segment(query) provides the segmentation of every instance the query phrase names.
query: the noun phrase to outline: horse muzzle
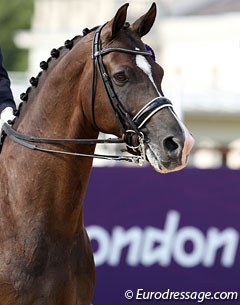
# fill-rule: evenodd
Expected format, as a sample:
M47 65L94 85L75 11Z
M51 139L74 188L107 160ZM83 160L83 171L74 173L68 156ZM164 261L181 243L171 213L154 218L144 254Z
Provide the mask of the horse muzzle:
M151 141L147 144L146 150L146 158L147 160L157 172L164 173L172 172L180 170L184 168L187 164L188 158L191 150L194 144L194 139L186 129L185 129L182 137L169 136L163 139L160 144L156 144Z

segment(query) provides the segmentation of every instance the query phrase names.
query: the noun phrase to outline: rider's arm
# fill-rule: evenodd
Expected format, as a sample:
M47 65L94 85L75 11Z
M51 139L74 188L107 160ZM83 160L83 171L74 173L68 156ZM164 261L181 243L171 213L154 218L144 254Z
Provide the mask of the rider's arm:
M5 122L6 124L9 120L13 120L14 116L13 115L13 110L17 108L15 104L10 86L10 81L7 73L3 65L2 60L3 62L1 48L0 50L0 121L1 119L0 125L1 125Z
M7 73L3 65L2 60L3 62L1 48L0 50L0 113L2 112L4 108L9 107L15 109L16 107L13 97L12 92L10 86L10 81Z

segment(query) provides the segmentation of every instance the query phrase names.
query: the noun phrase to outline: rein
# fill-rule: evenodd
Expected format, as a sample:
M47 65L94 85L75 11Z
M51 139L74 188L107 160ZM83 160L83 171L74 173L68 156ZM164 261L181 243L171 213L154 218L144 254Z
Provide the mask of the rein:
M92 73L92 87L91 100L92 120L95 127L98 130L95 119L94 112L94 106L96 83L96 65L100 75L108 97L117 119L121 127L123 134L123 138L95 139L66 139L40 138L26 135L16 131L12 127L5 123L3 126L3 130L10 139L19 144L29 149L50 153L93 158L118 161L125 161L142 165L146 162L145 146L146 142L144 135L140 130L147 121L158 111L166 107L172 107L172 103L165 97L157 97L148 103L132 118L119 100L113 88L110 76L108 74L103 63L103 56L113 52L121 52L130 54L134 54L146 56L152 56L152 52L146 51L128 49L117 47L112 47L101 49L101 44L100 40L101 36L101 31L104 25L97 28L94 36L92 48L92 60L93 64ZM99 144L118 144L125 143L129 152L136 155L134 156L116 156L110 155L88 154L70 152L66 151L43 148L31 143L60 144L74 144L79 145L86 144L90 145ZM133 146L133 137L137 141L137 145Z
M15 131L12 127L5 123L3 126L3 130L10 139L16 143L21 145L29 149L43 152L61 154L81 157L85 157L103 159L108 160L121 161L125 161L141 165L143 165L142 161L141 156L122 156L104 155L94 154L92 155L65 151L50 149L46 149L30 143L28 142L51 144L76 144L80 145L85 144L91 145L96 144L112 144L116 143L119 144L124 143L124 140L120 138L98 139L64 139L44 138L40 138L26 135L19 132Z

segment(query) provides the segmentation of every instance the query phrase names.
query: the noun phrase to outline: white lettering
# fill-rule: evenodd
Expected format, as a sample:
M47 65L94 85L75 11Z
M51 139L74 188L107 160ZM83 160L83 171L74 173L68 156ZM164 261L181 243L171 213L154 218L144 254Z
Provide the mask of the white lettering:
M196 228L192 227L184 227L178 231L178 233L175 238L173 253L174 258L176 262L180 265L184 267L193 267L199 264L203 258L204 252L205 239L204 236L201 231ZM192 243L193 247L192 251L188 253L185 249L186 242L188 242L189 241Z
M127 264L131 266L135 266L138 264L139 260L139 256L141 251L142 237L142 230L138 227L133 227L130 229L126 230L123 228L118 226L113 229L111 248L110 248L108 261L109 265L114 266L118 265L120 261L122 252L125 247L128 247L128 251L127 253L126 260Z
M213 266L216 258L217 252L222 246L223 248L221 262L224 267L231 267L234 263L237 251L237 249L239 241L239 236L238 231L232 228L228 228L221 232L216 228L210 228L207 233L207 237L208 243L206 244L205 251L205 255L203 261L203 265L207 267L209 267Z
M168 266L171 262L171 254L173 246L173 240L177 230L180 216L176 211L171 211L167 216L165 225L163 231L153 227L147 227L144 231L143 236L144 234L142 249L142 258L141 263L146 266L154 265L152 264L157 263L162 266ZM157 243L160 245L156 246L156 244Z
M143 289L139 289L137 290L136 299L142 299L143 295L142 291L143 293Z
M97 226L92 225L87 228L88 235L91 241L92 240L96 240L98 243L98 247L96 251L94 253L94 257L95 265L98 266L103 264L106 263L108 257L110 246L110 237L108 233L104 228Z
M118 226L114 227L111 233L99 226L89 226L87 229L90 240L95 240L98 246L94 253L94 257L96 266L107 264L111 266L118 266L120 262L125 260L126 264L130 266L136 266L140 264L144 266L150 266L156 263L163 267L169 266L172 261L183 267L192 268L201 264L206 267L210 267L214 265L219 257L221 265L226 268L231 267L234 265L238 249L239 241L239 232L233 228L227 228L221 231L217 228L211 227L207 230L205 235L199 228L191 226L186 226L179 229L180 217L180 213L176 211L168 211L163 229L152 227L141 228L136 226L129 229ZM187 243L191 243L191 249L186 249Z

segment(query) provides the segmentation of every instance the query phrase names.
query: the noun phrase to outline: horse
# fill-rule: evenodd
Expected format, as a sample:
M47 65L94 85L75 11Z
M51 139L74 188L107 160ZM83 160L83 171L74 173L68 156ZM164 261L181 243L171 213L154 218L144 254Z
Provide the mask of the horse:
M84 227L83 214L83 204L94 157L102 157L94 154L95 145L102 141L97 139L100 132L117 136L106 141L110 143L125 143L130 156L117 156L117 160L123 160L140 163L147 162L160 173L172 172L184 168L193 143L192 136L174 112L172 103L163 94L161 87L164 69L154 61L153 52L146 47L141 38L149 32L155 20L157 4L153 3L150 9L133 23L126 22L128 3L121 6L113 18L102 26L84 30L84 34L67 41L64 47L52 50L49 60L40 64L42 70L38 76L30 79L31 85L25 93L21 95L23 102L16 113L17 119L11 125L5 124L4 128L6 135L0 156L0 229L0 305L91 305L95 282L95 267L90 242Z

